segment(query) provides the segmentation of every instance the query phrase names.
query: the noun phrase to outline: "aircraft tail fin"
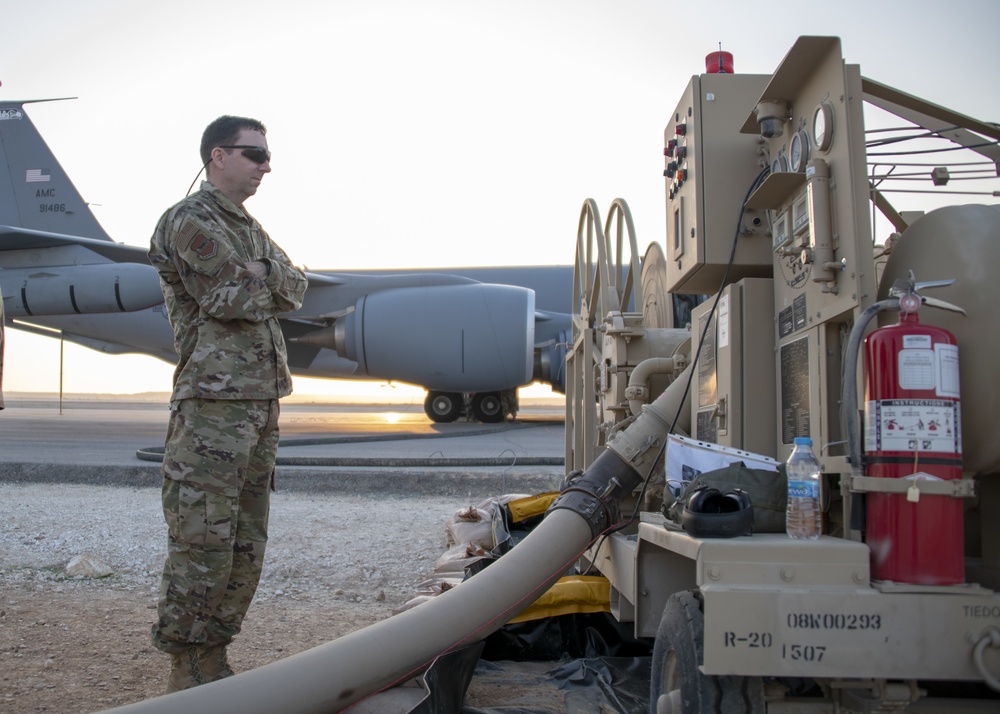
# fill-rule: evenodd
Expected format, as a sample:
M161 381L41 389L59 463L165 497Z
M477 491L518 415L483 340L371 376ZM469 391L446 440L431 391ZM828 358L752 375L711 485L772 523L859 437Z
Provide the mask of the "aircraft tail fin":
M109 241L110 237L99 223L23 109L26 101L0 102L0 225Z

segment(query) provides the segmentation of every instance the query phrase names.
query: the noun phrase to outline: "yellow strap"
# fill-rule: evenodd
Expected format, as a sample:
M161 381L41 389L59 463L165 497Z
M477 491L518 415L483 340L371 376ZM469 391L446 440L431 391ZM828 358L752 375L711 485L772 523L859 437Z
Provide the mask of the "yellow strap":
M514 499L508 502L507 506L511 513L513 522L517 523L531 517L544 513L551 504L560 494L559 492L550 492L518 499Z
M574 613L610 612L610 582L602 576L577 576L561 577L551 588L540 596L531 606L509 621L510 624Z

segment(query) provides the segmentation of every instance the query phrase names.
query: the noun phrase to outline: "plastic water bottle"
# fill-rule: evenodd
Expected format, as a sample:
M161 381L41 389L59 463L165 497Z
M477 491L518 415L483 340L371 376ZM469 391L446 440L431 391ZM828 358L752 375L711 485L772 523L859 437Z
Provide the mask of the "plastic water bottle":
M786 529L788 537L795 539L818 539L822 531L820 499L820 481L821 467L813 452L811 439L807 437L795 437L793 450L786 464L786 470L788 481L788 493L786 515Z

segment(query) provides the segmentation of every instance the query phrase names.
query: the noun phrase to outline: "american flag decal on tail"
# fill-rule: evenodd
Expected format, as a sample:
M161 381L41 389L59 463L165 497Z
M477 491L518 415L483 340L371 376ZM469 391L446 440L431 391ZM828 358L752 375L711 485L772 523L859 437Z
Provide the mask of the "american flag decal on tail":
M37 182L50 182L50 173L49 169L26 169L26 183Z

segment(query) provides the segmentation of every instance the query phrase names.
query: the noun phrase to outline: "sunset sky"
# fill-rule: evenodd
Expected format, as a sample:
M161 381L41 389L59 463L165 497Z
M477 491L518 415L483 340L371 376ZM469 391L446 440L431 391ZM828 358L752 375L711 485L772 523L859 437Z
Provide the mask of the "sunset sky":
M664 239L663 127L691 76L705 71L704 56L720 47L734 54L737 73L771 73L799 35L839 35L848 61L862 65L862 74L980 119L1000 121L1000 46L995 39L1000 3L990 0L807 3L677 2L670 0L334 0L137 2L129 0L0 0L0 99L78 98L72 101L28 105L27 111L103 226L116 241L144 247L161 212L183 196L199 168L198 143L205 124L224 112L257 117L267 123L273 171L246 206L295 261L312 269L405 268L572 263L579 207L590 196L604 209L619 195L630 202L641 246ZM170 390L171 366L149 357L104 355L66 343L63 379L65 391L123 393ZM59 342L9 330L3 390L53 392L59 389ZM343 385L300 379L297 392L353 392ZM919 208L921 198L915 197L900 207Z

